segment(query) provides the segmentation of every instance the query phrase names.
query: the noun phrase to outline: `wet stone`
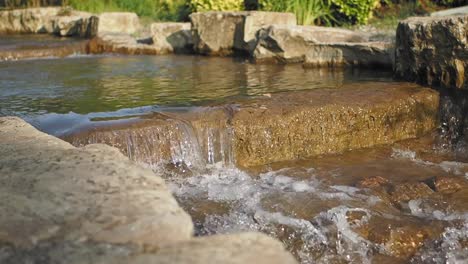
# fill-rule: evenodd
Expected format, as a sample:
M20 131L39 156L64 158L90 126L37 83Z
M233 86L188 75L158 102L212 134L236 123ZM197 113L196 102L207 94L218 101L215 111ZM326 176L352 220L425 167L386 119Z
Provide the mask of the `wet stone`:
M373 176L375 177L370 177L362 180L358 182L356 186L360 188L374 188L384 186L389 184L389 180L385 178L378 176Z
M435 177L431 182L432 185L433 183L434 189L437 193L438 192L446 194L454 193L467 186L467 182L464 178L460 177Z
M397 204L404 202L408 202L408 201L428 196L434 193L434 192L427 184L420 182L416 183L405 183L396 185L390 193L393 202Z

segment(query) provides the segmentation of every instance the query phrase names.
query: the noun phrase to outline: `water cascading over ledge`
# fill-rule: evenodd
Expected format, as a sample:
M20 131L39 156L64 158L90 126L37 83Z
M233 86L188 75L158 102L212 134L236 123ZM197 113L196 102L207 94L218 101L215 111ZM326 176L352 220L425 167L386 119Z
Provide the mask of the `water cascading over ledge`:
M157 113L123 122L118 125L99 126L99 123L65 137L67 141L79 146L91 143L104 143L118 148L133 160L152 165L171 163L182 169L205 168L205 164L220 162L227 164L234 164L240 167L251 167L275 162L308 158L313 156L392 143L400 140L419 137L435 129L437 125L437 115L439 104L438 92L414 84L404 83L368 83L348 84L338 89L322 89L307 91L269 94L218 107L199 108L185 113Z
M232 133L229 124L229 113L233 111L226 107L219 107L197 108L192 111L184 113L155 113L141 117L136 121L131 119L123 124L113 125L106 127L96 127L65 137L66 140L77 146L81 146L94 143L104 143L116 147L133 160L155 167L160 165L171 164L183 171L203 170L209 164L220 162L227 165L234 164L234 158L232 148Z

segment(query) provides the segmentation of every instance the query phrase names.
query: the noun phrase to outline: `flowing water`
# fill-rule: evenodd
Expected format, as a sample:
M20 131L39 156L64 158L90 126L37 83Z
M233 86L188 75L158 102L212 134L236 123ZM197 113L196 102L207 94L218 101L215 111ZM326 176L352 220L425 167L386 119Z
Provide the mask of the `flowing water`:
M304 69L297 65L255 65L241 59L188 56L74 56L66 58L0 62L0 115L19 115L41 130L63 138L78 146L93 143L106 143L118 147L131 158L163 175L182 206L193 216L197 236L253 230L264 232L279 239L303 263L466 263L468 259L468 187L468 157L465 145L467 102L465 93L444 95L442 99L440 130L422 138L374 148L318 157L311 159L277 163L245 169L236 168L232 148L232 132L229 123L237 102L250 98L267 97L274 93L323 88L342 89L346 83L392 82L390 72Z

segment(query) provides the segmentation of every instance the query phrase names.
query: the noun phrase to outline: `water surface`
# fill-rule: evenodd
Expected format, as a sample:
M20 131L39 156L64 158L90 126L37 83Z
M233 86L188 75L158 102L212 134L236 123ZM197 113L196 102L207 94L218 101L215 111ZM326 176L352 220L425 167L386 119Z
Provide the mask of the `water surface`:
M161 108L202 106L272 93L322 88L339 88L345 83L361 81L389 81L392 75L387 72L373 72L360 70L332 71L325 69L303 69L301 65L254 65L242 59L188 56L109 56L81 56L62 59L43 59L7 62L0 62L0 115L16 115L25 118L42 130L54 134L59 135L63 129L54 128L61 123L80 122L98 117L119 117L157 111ZM53 122L54 127L48 126Z

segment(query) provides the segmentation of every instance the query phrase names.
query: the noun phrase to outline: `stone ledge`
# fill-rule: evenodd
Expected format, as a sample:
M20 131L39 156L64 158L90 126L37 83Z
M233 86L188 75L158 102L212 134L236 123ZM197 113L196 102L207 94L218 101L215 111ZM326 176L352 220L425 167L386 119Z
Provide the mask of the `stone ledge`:
M371 67L392 68L393 55L393 46L391 43L370 41L372 36L365 34L343 29L311 26L301 26L271 25L260 30L257 34L258 41L255 48L252 53L253 59L257 62L271 61L281 63L304 63L305 66L327 66L332 67L349 65L367 67Z
M201 160L207 157L207 138L226 144L232 144L232 152L237 165L244 167L257 166L279 161L302 159L317 155L342 152L347 150L370 147L381 144L390 144L403 139L415 138L431 131L436 127L439 101L438 93L430 89L407 83L380 83L364 83L353 85L348 84L335 89L323 89L273 94L260 98L235 102L230 106L224 106L188 114L161 113L153 117L146 116L139 120L126 124L122 123L117 126L93 127L68 136L66 140L78 145L90 143L105 143L117 147L137 161L150 164L171 160L171 141L178 140L190 143L192 139L179 132L187 129L196 136L196 144L184 147L194 149L187 158L193 158L189 162L194 164L196 155L202 155ZM223 161L216 156L229 156L222 147L214 147L222 153L214 153L216 161ZM144 137L155 139L149 142ZM227 139L232 134L232 142Z
M256 261L260 263L295 263L294 258L284 250L280 242L261 234L254 233L198 238L192 238L193 226L190 217L179 206L167 188L162 178L130 161L116 149L105 145L94 144L79 149L61 140L38 131L30 125L17 117L0 117L0 210L5 213L0 214L0 263L21 263L46 259L52 263L82 263L84 257L92 263L146 263L150 262L165 263L243 263Z

